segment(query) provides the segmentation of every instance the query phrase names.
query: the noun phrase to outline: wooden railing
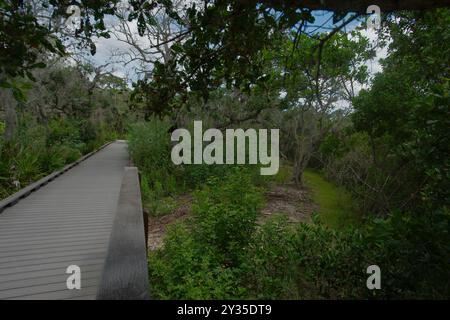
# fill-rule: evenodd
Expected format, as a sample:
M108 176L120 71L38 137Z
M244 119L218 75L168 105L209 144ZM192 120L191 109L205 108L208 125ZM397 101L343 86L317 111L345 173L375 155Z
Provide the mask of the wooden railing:
M108 250L97 295L97 299L105 300L128 299L149 299L149 290L147 260L147 246L146 242L147 226L143 214L138 169L135 167L126 167L122 182L118 205L110 238Z

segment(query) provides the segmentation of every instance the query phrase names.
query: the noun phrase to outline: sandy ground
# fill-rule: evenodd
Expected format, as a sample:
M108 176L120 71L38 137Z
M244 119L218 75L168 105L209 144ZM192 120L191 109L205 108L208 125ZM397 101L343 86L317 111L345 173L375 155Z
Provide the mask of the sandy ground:
M262 211L263 217L267 217L273 214L278 213L286 214L292 222L307 221L311 218L312 214L317 208L312 202L306 189L298 189L292 184L285 184L271 187L265 195L266 201L265 207Z
M291 222L309 221L312 214L317 208L312 202L306 189L298 189L292 184L279 185L273 186L265 193L266 204L262 211L260 222L274 214L279 213L287 215ZM149 250L153 250L163 247L163 239L168 226L176 221L182 220L189 216L191 212L192 198L190 195L184 195L177 199L180 204L172 213L159 217L149 217L148 221L149 225L149 229L148 246Z
M176 221L179 221L186 218L190 213L192 198L190 195L182 195L177 201L181 204L172 213L159 217L155 217L149 216L148 223L148 246L149 250L154 250L162 247L163 243L163 238L167 229L167 226Z

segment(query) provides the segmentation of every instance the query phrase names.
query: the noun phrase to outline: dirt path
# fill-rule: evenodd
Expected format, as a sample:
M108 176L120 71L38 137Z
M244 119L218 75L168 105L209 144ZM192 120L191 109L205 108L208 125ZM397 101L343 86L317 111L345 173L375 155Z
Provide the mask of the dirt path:
M182 220L186 218L190 213L192 201L192 197L189 195L183 195L177 200L180 204L177 209L175 209L173 213L159 217L154 217L150 216L148 220L148 246L149 250L155 250L163 246L163 239L168 226L174 222Z
M309 221L312 214L317 208L311 201L308 190L304 189L298 189L292 184L284 184L282 185L273 185L265 194L266 204L262 211L260 222L274 214L286 214L291 222ZM189 195L183 195L177 199L179 206L173 213L159 217L154 217L150 216L148 221L149 225L149 229L148 246L149 250L155 250L162 247L163 243L163 239L168 226L173 223L187 218L191 214L192 197Z
M262 211L263 217L267 218L272 215L277 213L286 214L292 222L309 221L313 212L317 209L317 206L311 201L309 193L307 189L298 189L292 184L285 184L281 185L276 185L271 187L265 194L266 202L266 206Z

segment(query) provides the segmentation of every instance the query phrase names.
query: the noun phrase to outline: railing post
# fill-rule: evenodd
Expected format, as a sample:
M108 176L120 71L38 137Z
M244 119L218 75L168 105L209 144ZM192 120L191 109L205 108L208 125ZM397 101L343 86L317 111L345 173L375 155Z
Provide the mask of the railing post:
M148 211L147 213L144 209L142 212L143 212L144 228L145 238L146 248L148 252L148 239L149 235L148 222ZM141 186L142 181L141 177L141 174L138 170L139 184Z
M97 299L107 300L128 299L149 299L149 290L147 260L147 243L145 239L145 232L142 206L138 171L136 167L126 167L122 182L117 209L110 238L108 250L97 295Z

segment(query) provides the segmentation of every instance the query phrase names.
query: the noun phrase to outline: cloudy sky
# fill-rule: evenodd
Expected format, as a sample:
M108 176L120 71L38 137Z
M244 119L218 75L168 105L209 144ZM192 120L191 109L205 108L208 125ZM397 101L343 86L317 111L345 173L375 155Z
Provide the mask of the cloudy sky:
M102 65L108 62L117 60L117 58L113 58L113 52L121 51L123 52L129 50L129 45L119 40L112 34L110 39L101 38L95 39L97 50L96 54L88 58L96 65ZM308 26L306 32L327 32L335 26L332 22L332 12L316 11L314 14L316 21ZM130 80L135 80L139 77L136 73L136 64L131 63L126 66L121 63L112 63L109 67L117 76L128 78ZM387 49L378 47L376 57L370 61L366 62L371 74L381 71L382 68L379 62L380 59L386 57L387 53ZM129 23L129 28L135 33L137 38L144 46L150 42L145 37L141 38L138 35L136 22L134 21ZM377 45L377 36L375 30L371 29L363 29L363 34L370 39L373 44ZM117 19L110 17L106 19L107 27L112 28L118 24ZM355 21L348 25L344 30L348 32L352 30L361 24L361 21ZM336 24L339 25L340 21Z

